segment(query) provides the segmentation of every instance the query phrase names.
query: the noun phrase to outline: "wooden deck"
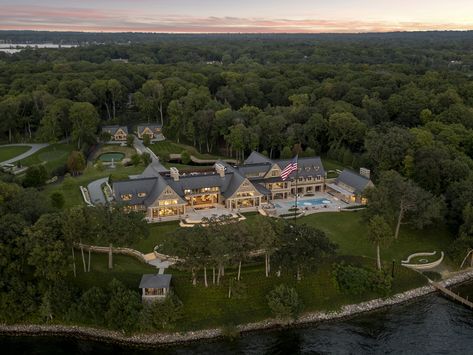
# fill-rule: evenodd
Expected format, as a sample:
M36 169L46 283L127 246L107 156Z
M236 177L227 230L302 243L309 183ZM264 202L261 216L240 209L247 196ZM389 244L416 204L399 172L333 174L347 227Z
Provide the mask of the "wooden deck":
M449 297L455 301L460 303L473 310L473 302L469 301L469 300L462 297L441 285L435 282L431 282L432 286L433 286L438 290L442 292L445 295Z

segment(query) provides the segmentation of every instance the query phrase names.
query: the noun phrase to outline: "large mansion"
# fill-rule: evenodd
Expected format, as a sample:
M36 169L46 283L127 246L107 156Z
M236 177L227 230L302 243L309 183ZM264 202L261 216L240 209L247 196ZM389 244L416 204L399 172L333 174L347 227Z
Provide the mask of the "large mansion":
M130 209L145 211L149 221L165 219L179 218L189 211L211 207L219 205L230 210L255 210L262 204L272 200L288 198L296 193L306 195L325 191L325 173L320 157L299 158L298 163L298 171L292 173L284 182L281 177L281 172L292 160L276 160L270 159L256 152L252 152L242 166L233 166L221 161L216 163L213 170L204 172L180 173L176 168L172 168L168 171L158 171L152 164L139 176L133 179L113 182L113 194L116 202L126 204ZM298 177L296 192L296 177Z

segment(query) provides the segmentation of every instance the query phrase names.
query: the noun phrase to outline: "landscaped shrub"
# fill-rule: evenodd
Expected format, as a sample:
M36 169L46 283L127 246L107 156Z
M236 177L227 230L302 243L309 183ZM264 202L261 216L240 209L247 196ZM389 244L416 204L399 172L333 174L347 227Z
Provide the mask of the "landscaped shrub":
M152 160L151 155L149 153L145 152L141 155L141 159L144 165L147 166L150 164L151 164Z
M296 290L283 284L281 284L274 289L267 295L268 305L271 311L276 318L287 321L295 320L300 314L302 312L303 306L302 302L299 297Z
M174 293L161 302L153 302L144 306L142 313L141 321L143 329L171 329L175 325L177 321L183 317L183 305L179 298Z
M383 271L372 270L370 269L342 263L333 265L333 275L335 284L340 291L347 294L360 295L368 291L385 294L388 294L391 289L392 278Z
M134 166L136 166L140 164L141 162L141 156L139 154L135 154L131 156L131 161Z
M182 164L187 165L191 162L191 158L189 152L186 150L185 150L181 152L181 162Z
M64 163L64 165L61 165L52 170L51 175L52 176L64 176L67 172L67 167Z
M26 173L25 177L23 181L23 186L26 187L38 187L43 186L48 178L48 174L44 166L42 165L38 165L40 166L33 166L28 169Z
M55 192L50 195L51 204L54 208L61 209L64 205L65 201L64 196L62 193L58 192Z

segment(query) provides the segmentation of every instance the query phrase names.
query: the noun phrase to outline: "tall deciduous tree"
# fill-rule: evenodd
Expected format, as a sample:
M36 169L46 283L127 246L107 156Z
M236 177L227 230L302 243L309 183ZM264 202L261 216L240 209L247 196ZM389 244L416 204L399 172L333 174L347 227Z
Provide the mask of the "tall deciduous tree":
M76 102L71 106L70 113L70 118L72 122L72 138L76 143L78 149L81 149L82 145L87 142L92 142L95 140L95 136L97 129L99 121L97 112L92 104L85 102Z
M381 270L381 262L380 249L381 245L387 245L391 241L392 235L392 230L389 225L382 216L376 215L371 218L368 225L368 238L370 242L376 246L377 264L378 269Z
M410 224L418 228L422 228L441 219L443 214L443 201L439 198L424 190L410 180L404 178L398 173L394 171L388 171L381 174L381 177L375 188L370 189L366 192L369 203L367 213L368 218L380 214L389 222L394 226L394 238L397 239L399 234L401 224Z

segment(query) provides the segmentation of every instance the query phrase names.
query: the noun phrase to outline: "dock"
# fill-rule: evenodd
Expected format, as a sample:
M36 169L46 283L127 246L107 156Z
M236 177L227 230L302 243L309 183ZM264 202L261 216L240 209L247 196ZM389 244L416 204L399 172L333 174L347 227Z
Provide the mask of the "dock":
M432 281L431 283L434 287L445 295L457 302L462 304L467 307L473 310L473 302L469 301L469 300L464 298L450 290L441 285L437 283Z

